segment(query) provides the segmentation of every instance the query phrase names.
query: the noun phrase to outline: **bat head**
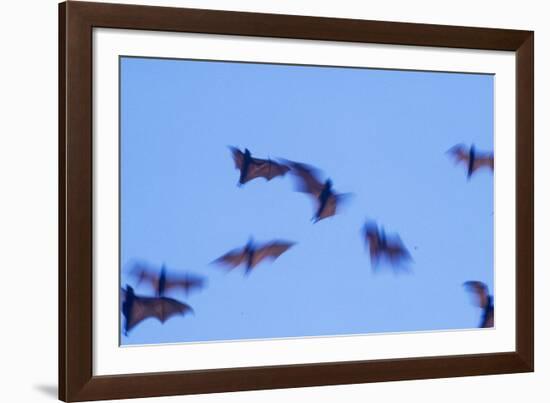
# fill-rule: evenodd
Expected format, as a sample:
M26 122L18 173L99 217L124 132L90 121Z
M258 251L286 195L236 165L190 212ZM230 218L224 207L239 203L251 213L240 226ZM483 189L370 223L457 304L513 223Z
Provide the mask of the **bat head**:
M251 158L251 153L249 149L247 148L245 148L244 155L245 153L245 157L250 158Z

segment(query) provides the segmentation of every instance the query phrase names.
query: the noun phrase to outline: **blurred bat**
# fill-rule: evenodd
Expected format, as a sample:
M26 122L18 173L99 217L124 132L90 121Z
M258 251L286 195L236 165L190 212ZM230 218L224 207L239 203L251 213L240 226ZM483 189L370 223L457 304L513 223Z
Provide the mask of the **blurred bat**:
M329 179L323 182L318 178L321 176L320 171L313 167L300 163L288 161L288 165L292 168L292 171L299 180L297 191L309 194L314 198L317 207L312 220L315 223L321 220L336 215L339 204L350 194L339 194L335 193L332 187L332 181Z
M159 272L148 265L144 263L136 263L131 273L138 278L137 285L143 282L145 282L151 285L155 291L158 297L163 296L165 292L175 288L182 288L186 296L191 290L204 288L205 280L204 278L187 274L178 277L174 276L167 276L167 271L165 266L163 265Z
M480 307L483 311L481 320L479 326L481 328L490 328L494 327L494 310L493 297L489 295L487 286L483 282L477 281L468 281L463 284L475 297L475 305Z
M240 170L239 185L242 185L256 178L262 177L269 181L278 176L284 176L290 169L290 168L269 159L261 159L252 157L250 152L246 147L244 153L237 148L233 147L230 147L235 164L235 168Z
M494 169L494 157L493 153L484 153L476 152L473 144L468 151L467 147L463 144L458 144L446 152L455 159L455 164L464 163L467 169L467 178L469 179L475 171L484 167L489 168L493 171Z
M265 259L275 260L282 254L292 247L296 243L284 241L274 241L266 243L262 245L255 245L251 239L244 248L235 249L225 254L213 262L213 263L225 265L232 269L244 263L246 270L245 274L247 274L261 262Z
M192 308L186 304L171 298L163 297L144 297L136 295L132 287L127 285L126 288L121 290L123 300L122 307L122 312L125 319L124 327L125 335L138 324L149 317L157 318L162 324L171 317L175 315L184 315L188 313L193 313Z
M366 244L368 245L372 266L376 267L382 258L386 258L393 267L397 267L402 263L412 260L411 256L398 235L395 235L388 239L384 229L379 230L377 224L372 221L367 221L363 228L363 232Z

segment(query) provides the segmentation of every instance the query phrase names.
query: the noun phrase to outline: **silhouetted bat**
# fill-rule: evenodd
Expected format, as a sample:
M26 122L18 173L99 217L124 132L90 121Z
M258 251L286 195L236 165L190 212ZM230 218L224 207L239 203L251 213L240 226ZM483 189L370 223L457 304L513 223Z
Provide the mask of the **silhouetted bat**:
M290 168L269 159L252 158L250 151L246 147L244 153L237 148L233 147L230 147L232 153L236 168L240 170L239 185L242 185L256 178L262 177L269 181L278 176L284 176L290 169Z
M395 267L399 266L402 263L412 260L411 256L398 235L394 235L389 240L383 228L379 230L375 222L369 221L364 225L363 232L365 241L368 245L372 266L376 267L380 261L381 258L385 258Z
M186 295L193 289L199 289L203 287L205 283L205 279L201 277L186 274L178 277L174 276L168 276L165 265L161 267L160 272L150 268L146 263L137 263L131 273L138 278L138 285L142 282L148 282L154 289L158 297L163 296L166 291L175 288L179 288L183 289Z
M476 306L479 306L483 311L482 316L479 327L482 328L492 328L494 325L494 310L493 297L489 295L487 286L483 282L477 281L468 281L463 284L476 298Z
M299 180L297 190L304 193L310 194L315 200L317 208L312 219L314 223L336 214L339 203L348 195L335 193L332 187L332 181L328 178L324 183L319 179L320 175L320 171L313 167L305 164L289 161L288 164L292 169L292 171Z
M296 243L284 241L274 241L261 245L255 245L251 239L244 248L235 249L227 253L214 261L213 263L222 264L227 266L232 269L244 263L246 270L245 274L247 274L264 259L268 259L275 260L282 254L292 247Z
M462 144L458 144L451 148L447 153L454 157L456 163L465 163L467 170L468 180L476 170L485 167L490 168L492 172L494 169L494 157L493 153L480 153L475 151L474 145L472 145L468 151L466 146Z
M122 312L125 319L124 328L126 336L129 331L142 321L150 317L157 318L162 324L171 317L175 315L183 315L193 312L192 308L186 304L171 298L163 297L143 297L135 294L133 288L127 285L125 290L121 290L123 299Z

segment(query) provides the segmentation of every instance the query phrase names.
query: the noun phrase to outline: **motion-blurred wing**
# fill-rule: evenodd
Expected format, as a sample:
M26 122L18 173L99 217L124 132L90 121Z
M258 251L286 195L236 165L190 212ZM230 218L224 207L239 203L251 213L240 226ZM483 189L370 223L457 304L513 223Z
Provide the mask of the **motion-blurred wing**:
M405 261L410 261L412 258L409 252L400 239L398 237L390 242L389 241L385 251L385 253L392 264L398 264Z
M371 261L374 265L377 262L381 251L380 236L376 224L372 223L367 223L364 227L364 234L366 243L368 244Z
M269 160L254 158L252 158L245 181L246 182L259 177L265 178L268 181L278 176L284 176L290 169L288 166Z
M475 297L476 305L482 308L486 308L488 306L489 300L487 286L483 282L477 281L468 281L463 284Z
M235 249L227 253L214 261L213 263L219 264L227 266L232 269L238 266L242 263L247 259L247 254L245 248L241 248L239 249Z
M494 327L494 308L491 306L490 308L486 310L482 318L480 325L481 328L490 328Z
M122 288L120 288L119 301L119 308L122 312L123 308L123 305L126 300L127 293L126 289Z
M232 153L233 159L235 164L235 168L240 170L241 169L242 169L244 158L244 153L239 150L238 148L234 147L229 147Z
M192 312L192 308L188 305L171 298L163 297L154 298L148 297L140 297L136 296L133 301L130 313L126 319L126 329L128 331L144 320L150 317L157 318L162 324L171 317L178 314L183 315L189 312Z
M484 155L476 156L473 164L472 171L474 172L478 169L485 167L489 168L492 171L494 171L494 158L493 154L488 154Z
M152 286L155 290L158 289L159 281L160 277L157 269L152 268L149 264L141 262L140 263L136 263L130 273L137 278L136 286L144 282Z
M352 194L347 193L345 194L334 194L330 195L323 209L320 213L318 217L316 218L315 223L321 220L335 215L338 211L341 204ZM318 205L320 205L320 201L318 201Z
M177 279L169 279L166 281L165 288L167 290L175 288L182 288L187 295L191 290L196 289L200 289L204 287L205 283L205 279L202 277L187 275L183 278Z
M463 162L467 164L468 164L469 156L466 146L462 144L458 144L453 147L447 151L447 155L448 153L454 160L456 165L457 163Z
M294 174L298 177L299 181L297 188L298 191L310 194L317 198L318 198L322 191L324 186L323 182L320 181L320 172L315 168L302 163L290 162L289 166L290 165L292 169Z
M250 268L253 268L263 260L268 259L274 260L276 259L294 245L295 243L291 242L279 241L275 241L267 244L259 248L254 252Z

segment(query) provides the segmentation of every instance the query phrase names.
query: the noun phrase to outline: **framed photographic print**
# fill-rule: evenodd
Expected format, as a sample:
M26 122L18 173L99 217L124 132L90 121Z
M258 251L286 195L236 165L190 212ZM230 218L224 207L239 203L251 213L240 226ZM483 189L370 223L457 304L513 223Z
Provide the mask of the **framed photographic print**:
M533 32L510 30L66 1L59 6L59 162L60 166L59 361L60 400L77 401L534 371L533 306Z

